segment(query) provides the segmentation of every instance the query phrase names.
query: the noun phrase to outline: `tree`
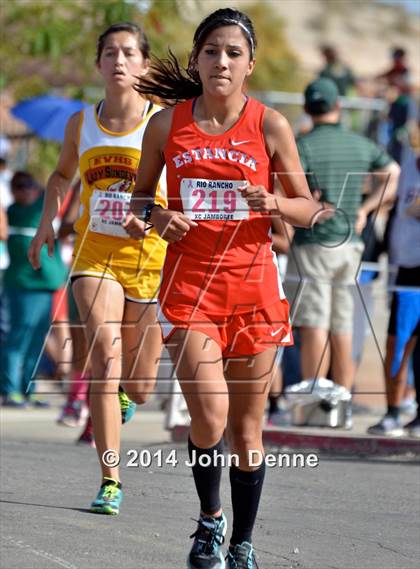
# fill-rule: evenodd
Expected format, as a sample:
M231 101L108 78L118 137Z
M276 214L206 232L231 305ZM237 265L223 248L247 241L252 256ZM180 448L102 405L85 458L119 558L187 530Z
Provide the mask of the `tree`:
M132 3L121 0L101 0L101 2L86 2L82 0L43 0L34 2L23 0L10 0L3 7L1 14L1 25L4 32L4 39L1 43L0 54L3 63L1 85L17 93L19 98L47 91L52 87L75 87L98 81L93 77L92 70L95 59L95 44L97 36L111 23L134 20L139 14L138 8Z
M41 0L36 2L24 0L9 0L3 7L0 17L0 21L4 34L0 47L2 66L0 85L13 91L20 98L42 93L52 88L76 88L99 83L99 78L92 72L95 59L96 39L103 30L114 22L131 21L142 24L146 30L154 53L160 57L165 55L169 46L185 63L192 44L192 37L195 27L208 10L208 4L199 0L189 0L187 11L182 9L188 0L151 0L147 1L111 0L88 2L81 0ZM291 88L296 82L296 60L287 45L284 34L282 21L276 17L270 4L262 2L247 6L247 10L254 22L259 36L258 63L251 81L252 88L265 89Z
M95 71L96 41L101 32L113 23L131 21L142 25L146 31L153 53L159 57L164 57L170 48L185 66L192 46L192 38L196 26L209 11L209 3L202 0L30 0L9 0L1 5L0 24L3 36L0 45L0 56L2 63L0 74L0 89L6 89L17 100L45 93L52 89L58 89L65 94L82 98L89 101L90 97L97 98L101 78ZM273 12L272 6L268 1L252 4L246 3L246 10L254 22L259 40L257 55L258 63L250 81L250 89L292 89L298 85L296 59L288 47L284 33L283 23ZM32 166L44 181L54 165L59 148L54 144L38 142L32 145L31 158Z

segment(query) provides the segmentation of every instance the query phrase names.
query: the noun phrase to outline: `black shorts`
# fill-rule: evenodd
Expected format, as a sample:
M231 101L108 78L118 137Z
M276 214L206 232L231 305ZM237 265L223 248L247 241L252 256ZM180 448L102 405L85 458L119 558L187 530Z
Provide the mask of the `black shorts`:
M400 267L397 276L395 284L397 286L420 287L420 266L409 268ZM399 307L398 296L394 291L392 298L391 310L388 328L388 335L395 336L398 334L397 323L397 315ZM416 336L420 336L420 320L411 335Z

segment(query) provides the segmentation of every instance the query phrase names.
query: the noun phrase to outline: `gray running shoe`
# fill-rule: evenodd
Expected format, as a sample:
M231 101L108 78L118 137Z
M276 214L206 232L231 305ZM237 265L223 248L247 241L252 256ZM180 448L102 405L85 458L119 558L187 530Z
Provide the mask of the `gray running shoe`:
M401 424L399 420L390 415L386 414L378 423L368 428L367 431L368 434L375 435L393 437L399 437L403 436L404 432Z
M413 438L420 439L420 418L416 418L404 426L404 431L406 435Z
M244 542L229 548L226 558L227 562L227 569L259 569L255 558L254 550L252 544Z
M194 538L193 546L187 558L187 565L188 569L225 569L225 560L221 550L221 546L224 541L227 528L226 516L222 513L220 518L200 515L198 522L197 530L189 537Z

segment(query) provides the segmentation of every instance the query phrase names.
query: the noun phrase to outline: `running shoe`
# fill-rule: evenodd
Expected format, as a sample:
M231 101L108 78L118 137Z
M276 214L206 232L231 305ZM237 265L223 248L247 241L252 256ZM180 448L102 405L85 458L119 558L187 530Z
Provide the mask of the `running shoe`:
M413 438L420 439L420 418L416 418L414 419L404 426L404 431L406 435Z
M39 399L36 395L37 394L31 394L26 397L26 399L28 404L34 407L44 409L48 409L52 406L51 405L48 401L43 399Z
M105 479L104 483L102 484L95 501L91 505L91 512L108 515L119 515L119 508L122 500L123 494L121 489L116 481L112 479Z
M121 411L122 419L122 424L126 423L134 416L136 409L137 405L129 398L122 387L120 385L118 394Z
M57 420L58 424L70 427L75 427L80 426L83 421L86 417L87 413L87 409L82 401L74 400L69 399L63 408L61 413Z
M187 559L187 565L188 569L225 569L225 561L221 550L221 546L224 542L227 526L227 521L223 512L219 519L209 516L205 516L201 515L198 521L197 529L190 537L194 539L192 548Z
M410 414L408 415L412 414L415 415L417 410L417 403L415 398L413 397L409 397L404 399L403 400L399 406L401 413Z
M21 394L17 393L13 393L6 395L3 399L2 406L6 407L15 408L25 408L27 404L25 399Z
M372 426L367 429L367 433L373 435L385 436L394 437L399 437L404 434L403 429L399 420L390 415L386 414L378 423Z
M251 543L246 542L248 541L244 541L241 543L237 543L234 547L230 546L228 550L228 554L226 555L227 565L227 569L258 569L257 560L256 562L255 556L254 549Z
M255 557L253 545L250 543L245 541L240 544L236 544L234 547L230 546L226 557L227 563L227 569L258 569L258 566Z

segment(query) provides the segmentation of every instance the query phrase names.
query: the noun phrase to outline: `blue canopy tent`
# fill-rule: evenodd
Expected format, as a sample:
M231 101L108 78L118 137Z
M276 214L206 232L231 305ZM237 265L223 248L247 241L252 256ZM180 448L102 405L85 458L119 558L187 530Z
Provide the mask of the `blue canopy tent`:
M76 112L84 108L86 104L79 100L49 95L35 97L20 102L11 109L11 113L17 118L26 123L31 130L40 138L53 141L62 142L64 139L65 128L69 118Z

